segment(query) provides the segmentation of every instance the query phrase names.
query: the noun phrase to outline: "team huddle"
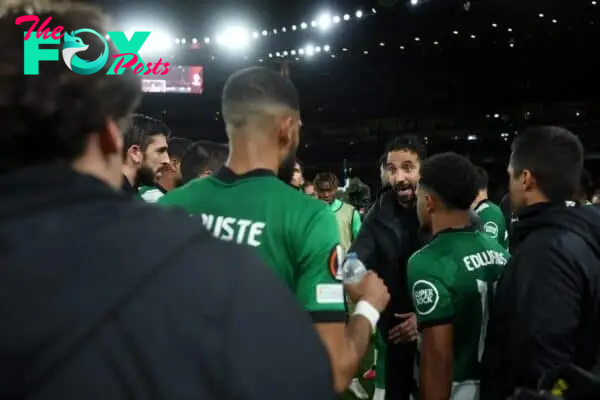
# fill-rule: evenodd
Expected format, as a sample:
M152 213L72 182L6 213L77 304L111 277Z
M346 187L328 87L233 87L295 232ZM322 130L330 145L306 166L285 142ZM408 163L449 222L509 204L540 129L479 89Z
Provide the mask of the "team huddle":
M212 175L205 174L155 199L159 205L181 208L195 216L219 239L256 248L270 267L274 270L310 314L331 355L337 391L344 392L357 372L358 363L367 351L369 338L351 337L347 342L354 346L350 363L342 364L335 360L345 358L343 325L347 318L344 286L336 277L350 242L340 247L341 227L335 211L343 207L340 200L321 201L306 195L282 181L275 171L292 168L299 139L298 103L291 82L275 73L261 68L240 71L230 79L224 91L223 115L226 121L231 150L227 164ZM443 153L417 162L418 182L402 182L401 189L411 200L408 204L415 209L422 229L431 233L431 240L409 258L407 270L407 290L411 295L419 329L410 339L418 341L418 390L413 394L421 399L451 398L458 399L478 399L479 368L484 346L487 320L495 285L508 259L506 227L500 209L480 194L487 189L487 178L481 183L482 173L465 158L453 153ZM369 332L374 329L380 312L385 309L387 292L378 280L371 284L371 290L376 291L374 304L364 301L372 294L360 297L356 288L345 287L353 301L369 309L355 315L368 322ZM271 131L256 133L257 127L265 129L264 121L248 118L250 112L277 116L284 126L273 126ZM275 88L268 92L253 93L247 82L258 80ZM473 210L482 221L478 228L472 224ZM390 173L401 173L403 166L390 164ZM258 148L262 149L263 159L254 159L251 154ZM360 228L351 212L347 219L356 230ZM281 149L282 135L285 148Z

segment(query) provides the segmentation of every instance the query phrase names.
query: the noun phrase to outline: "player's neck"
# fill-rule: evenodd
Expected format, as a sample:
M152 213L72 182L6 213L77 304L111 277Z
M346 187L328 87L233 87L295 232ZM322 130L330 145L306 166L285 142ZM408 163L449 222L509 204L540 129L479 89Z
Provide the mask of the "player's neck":
M478 194L473 203L473 207L475 207L481 203L482 202L488 199L488 195L487 190L480 190Z
M437 213L437 215L432 216L431 225L432 229L432 233L435 234L441 231L449 229L456 229L463 228L470 225L469 211L448 211L446 212Z
M238 138L232 137L229 143L230 148L229 153L229 157L225 165L236 174L241 175L257 169L266 169L277 173L278 169L278 158L275 153L273 157L268 150L269 147L260 141L239 140Z

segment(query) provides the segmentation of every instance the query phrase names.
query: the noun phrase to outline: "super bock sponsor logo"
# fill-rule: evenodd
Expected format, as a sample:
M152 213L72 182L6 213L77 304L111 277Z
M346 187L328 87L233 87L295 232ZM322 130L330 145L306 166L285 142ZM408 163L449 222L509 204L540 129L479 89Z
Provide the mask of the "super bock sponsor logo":
M492 222L488 222L484 224L483 228L485 232L494 238L497 238L499 229L496 223Z
M436 287L431 282L424 280L417 280L412 287L412 292L416 310L419 315L428 315L434 311L439 301L439 293Z

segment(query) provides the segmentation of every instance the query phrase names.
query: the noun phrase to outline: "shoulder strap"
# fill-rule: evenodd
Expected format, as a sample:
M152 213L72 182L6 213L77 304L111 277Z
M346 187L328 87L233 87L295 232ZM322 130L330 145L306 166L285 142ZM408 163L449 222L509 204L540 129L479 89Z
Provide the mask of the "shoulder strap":
M67 265L81 265L67 280L67 287L85 287L85 308L72 298L73 293L64 293L64 298L57 300L68 309L62 310L72 316L77 322L68 334L61 338L46 351L35 357L26 373L22 390L26 396L31 396L42 388L83 349L90 339L124 307L150 282L163 270L172 265L168 262L173 256L201 236L210 236L201 224L177 224L176 229L169 230L171 240L164 241L165 235L156 233L174 224L171 213L167 212L157 212L146 205L133 210L121 219L102 227L81 241L72 253L65 254L64 249L48 253L49 257L56 256ZM121 238L138 238L140 232L145 232L143 240L133 241L124 249L117 244ZM102 252L100 257L89 256ZM161 252L147 250L161 248Z

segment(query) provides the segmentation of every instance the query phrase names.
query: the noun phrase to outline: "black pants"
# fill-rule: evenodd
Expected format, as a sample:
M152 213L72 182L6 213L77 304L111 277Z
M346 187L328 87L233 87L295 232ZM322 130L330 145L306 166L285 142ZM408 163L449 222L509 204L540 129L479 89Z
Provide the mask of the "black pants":
M410 396L413 392L415 388L414 375L413 377L416 351L416 343L404 344L394 344L387 342L386 379L386 400L409 400Z

